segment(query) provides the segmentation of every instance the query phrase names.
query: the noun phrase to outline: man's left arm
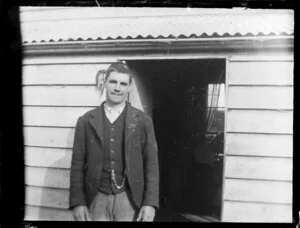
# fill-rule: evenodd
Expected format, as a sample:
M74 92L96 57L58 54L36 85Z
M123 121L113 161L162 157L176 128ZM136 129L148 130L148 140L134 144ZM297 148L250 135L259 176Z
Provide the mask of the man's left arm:
M158 155L158 151L156 139L154 129L153 122L150 116L145 116L145 144L143 152L144 168L145 187L144 194L143 205L140 211L141 220L145 220L148 221L147 217L148 218L153 220L155 212L155 209L159 209L159 172Z

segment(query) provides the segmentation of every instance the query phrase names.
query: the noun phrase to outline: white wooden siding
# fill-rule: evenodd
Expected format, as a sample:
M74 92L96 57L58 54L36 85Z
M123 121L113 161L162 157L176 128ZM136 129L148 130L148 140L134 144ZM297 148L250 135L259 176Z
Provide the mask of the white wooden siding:
M66 209L51 208L42 206L38 206L26 205L25 208L25 213L24 220L44 220L69 221L74 221L71 211Z
M31 186L26 186L25 191L26 203L27 205L40 206L41 206L64 209L68 209L69 205L68 206L69 200L69 190L67 189L60 189L43 187Z
M76 124L78 117L81 116L88 111L92 109L93 108L73 107L39 107L35 106L33 107L24 107L23 109L24 121L24 125L27 126L47 126L70 127L74 127Z
M65 148L71 148L73 147L73 143L75 130L75 125L74 128L66 128L44 127L24 127L24 142L25 146L37 146L44 147Z
M26 203L25 220L73 220L72 213L68 210L69 190L69 181L73 141L76 122L79 116L90 110L101 103L100 91L95 87L96 79L96 75L99 70L108 68L110 61L98 60L94 63L85 62L81 64L74 58L70 57L59 60L56 58L42 58L25 58L23 69L23 104L25 157L25 180L26 186L25 190L26 198Z
M265 59L263 61L245 58L239 59L237 57L229 61L227 80L227 102L225 152L223 195L223 202L222 221L227 222L292 222L292 202L293 140L293 60Z
M289 86L290 87L267 86L269 87L263 86L256 86L252 87L246 86L231 86L228 90L228 95L231 99L228 100L228 108L236 108L243 109L241 108L250 109L289 109L289 110L293 109L293 87ZM239 94L239 97L234 95Z
M56 188L67 189L70 187L70 183L69 179L70 175L70 170L68 169L49 168L45 167L32 167L28 166L30 167L26 167L25 177L26 181L26 184L32 186L49 187Z
M75 54L65 56L51 55L53 56L49 55L38 56L38 57L34 56L30 57L30 56L23 58L22 63L23 66L30 65L36 65L34 66L43 65L45 66L50 65L60 65L71 64L75 65L96 64L109 64L117 61L119 59L114 56L110 56L112 57L104 56L106 57L95 55L91 55L87 53L87 54L78 56L80 55L73 55Z
M70 168L71 164L72 150L70 149L39 147L25 146L25 164L27 164L27 166L42 167L57 168Z
M287 111L251 110L229 110L227 114L227 130L228 132L265 133L272 133L293 134L293 111Z
M25 65L22 70L23 85L51 85L55 84L62 85L67 85L71 84L78 85L83 85L87 84L94 85L95 83L96 75L99 70L104 70L108 68L109 64L87 64L78 66L74 64L67 64L63 65ZM55 76L53 75L55 72Z
M223 207L223 221L225 222L234 221L232 222L259 223L291 223L292 209L292 204L266 203L260 203L246 202L248 201L243 202L227 201L225 199Z
M89 86L84 85L80 86L67 86L69 85L61 86L57 86L46 85L42 86L23 86L23 104L27 106L29 105L33 106L98 106L101 102L100 101L101 94L99 90L94 86Z
M227 156L226 161L225 176L228 178L256 179L259 180L275 180L292 181L292 166L293 162L292 158L283 158L279 157L275 158L271 157L262 157L242 156L244 157L238 156Z
M224 199L230 201L237 201L254 202L273 203L292 204L292 182L273 181L251 180L252 181L246 180L228 179L224 190L225 192Z
M278 61L273 60L267 61L263 61L259 62L259 58L258 61L252 61L243 60L244 62L235 61L230 62L229 69L230 75L228 78L228 84L231 85L293 85L293 71L294 65L293 61L282 61L278 60Z
M260 156L284 157L293 157L293 135L285 135L263 134L241 134L227 133L226 144L226 154L231 155L237 155Z

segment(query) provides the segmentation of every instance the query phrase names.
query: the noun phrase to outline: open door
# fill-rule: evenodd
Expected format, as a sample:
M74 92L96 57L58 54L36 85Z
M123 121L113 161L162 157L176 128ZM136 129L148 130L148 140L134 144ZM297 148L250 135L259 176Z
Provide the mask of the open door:
M132 91L129 99L134 107L138 99L144 111L152 116L154 124L159 151L160 175L160 200L161 206L157 214L156 221L190 221L215 222L220 220L223 173L224 109L225 93L224 89L225 79L225 59L186 60L132 60L126 62L134 73L136 89Z

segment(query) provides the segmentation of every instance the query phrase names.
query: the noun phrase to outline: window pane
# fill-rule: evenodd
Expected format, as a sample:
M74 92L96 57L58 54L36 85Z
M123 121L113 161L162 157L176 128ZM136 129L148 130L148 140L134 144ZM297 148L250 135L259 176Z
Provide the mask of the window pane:
M208 108L212 107L223 108L225 107L225 84L223 83L221 84L208 84L208 93L207 100Z

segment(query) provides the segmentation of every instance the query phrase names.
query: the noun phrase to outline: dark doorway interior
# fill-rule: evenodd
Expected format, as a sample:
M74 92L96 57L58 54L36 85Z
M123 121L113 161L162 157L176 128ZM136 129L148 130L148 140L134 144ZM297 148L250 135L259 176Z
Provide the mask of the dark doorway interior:
M161 206L156 218L157 221L216 221L220 220L222 186L223 165L224 109L225 59L206 59L204 60L143 60L129 61L129 67L135 71L138 89L143 90L142 102L153 118L159 151L160 171L160 194Z

